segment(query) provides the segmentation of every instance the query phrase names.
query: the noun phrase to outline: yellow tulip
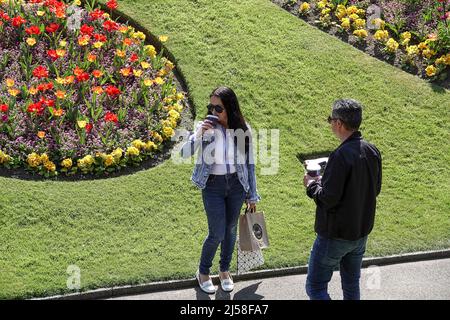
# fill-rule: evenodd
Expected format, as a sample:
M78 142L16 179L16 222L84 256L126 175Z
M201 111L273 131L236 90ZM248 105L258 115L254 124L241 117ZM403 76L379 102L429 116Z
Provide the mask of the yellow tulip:
M396 42L393 38L389 38L389 39L386 44L386 47L388 51L392 53L396 51L397 51L397 50L399 46L398 42Z
M65 159L61 162L61 166L68 169L72 167L73 164L71 159Z
M8 88L10 88L14 86L15 82L13 79L8 78L7 80L6 78L6 84Z
M31 47L35 45L36 44L36 40L35 39L30 37L31 38L27 38L27 41L26 39L27 44Z
M364 29L356 29L358 30L354 30L353 34L358 37L361 38L366 38L368 35L367 31Z
M310 6L308 2L304 2L300 5L299 10L299 12L302 13L306 13L308 10L309 12Z
M433 65L429 65L425 70L428 77L431 77L435 75L437 70Z
M149 69L151 65L150 64L150 63L144 61L140 63L142 64L141 65L143 69Z
M347 30L350 29L350 19L348 18L344 18L340 21L342 21L341 26L342 28Z
M154 81L155 83L159 85L163 85L165 82L161 77L157 77Z

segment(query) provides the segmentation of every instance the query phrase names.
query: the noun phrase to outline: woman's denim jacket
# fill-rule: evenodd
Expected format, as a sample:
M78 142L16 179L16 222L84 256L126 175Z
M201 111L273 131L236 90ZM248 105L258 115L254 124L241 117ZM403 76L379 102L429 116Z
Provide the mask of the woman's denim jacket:
M209 139L204 136L197 138L195 136L202 123L201 121L197 126L195 131L190 135L188 141L181 147L181 157L186 158L191 157L198 148L198 158L195 165L191 179L194 184L201 189L205 188L213 164L214 154L214 143L215 137L213 134ZM249 150L249 154L245 161L241 158L239 162L237 149L235 146L234 158L234 162L239 180L247 194L246 200L253 203L258 202L261 198L257 192L255 168L252 144L250 144ZM221 125L217 123L217 128L224 129ZM212 152L202 152L205 150L209 150ZM248 125L251 140L251 131ZM207 156L208 161L205 161L205 156Z

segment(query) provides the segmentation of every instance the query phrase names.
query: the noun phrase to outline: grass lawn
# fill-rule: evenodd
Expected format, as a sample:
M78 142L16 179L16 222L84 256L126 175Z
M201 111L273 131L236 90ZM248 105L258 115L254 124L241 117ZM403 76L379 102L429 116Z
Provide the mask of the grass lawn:
M258 171L258 188L263 199L259 207L266 212L272 246L265 251L266 269L306 264L313 238L314 204L305 194L302 184L303 170L297 157L301 154L333 150L339 143L332 135L325 120L335 99L345 97L357 98L366 106L362 130L365 137L380 148L384 162L383 190L379 198L375 229L369 239L367 255L373 256L450 247L450 138L450 93L374 58L309 25L266 0L132 0L123 0L120 8L156 35L168 35L167 49L176 57L179 69L184 75L199 116L203 115L210 91L221 83L236 89L244 114L254 128L280 129L280 167L277 175L265 176ZM0 298L20 298L67 293L67 266L76 264L81 270L82 290L108 286L193 277L207 228L200 193L189 181L192 165L176 165L169 160L160 166L118 178L78 182L24 181L0 177Z

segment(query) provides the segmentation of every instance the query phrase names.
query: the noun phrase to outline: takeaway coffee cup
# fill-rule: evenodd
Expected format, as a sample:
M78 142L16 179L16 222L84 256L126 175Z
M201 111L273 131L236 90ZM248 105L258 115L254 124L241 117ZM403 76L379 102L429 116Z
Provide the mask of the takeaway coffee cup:
M208 129L210 130L206 130L203 134L203 140L206 141L210 141L215 134L214 129ZM207 121L215 128L218 122L218 117L214 115L207 115L205 119L205 121Z
M218 116L212 115L207 115L206 120L210 121L214 128L217 124L219 119Z

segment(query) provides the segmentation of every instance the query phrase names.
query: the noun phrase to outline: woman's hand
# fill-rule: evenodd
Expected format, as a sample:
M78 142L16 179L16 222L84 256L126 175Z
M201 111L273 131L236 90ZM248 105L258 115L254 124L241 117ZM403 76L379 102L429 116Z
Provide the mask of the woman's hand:
M201 132L202 134L206 131L210 129L214 129L214 128L211 122L207 120L203 121L203 122L201 126Z
M256 203L248 201L247 199L246 201L247 206L246 210L250 212L251 213L257 212L256 211Z
M195 136L197 139L203 136L204 132L211 129L215 129L214 128L211 122L207 120L204 120L196 130Z

